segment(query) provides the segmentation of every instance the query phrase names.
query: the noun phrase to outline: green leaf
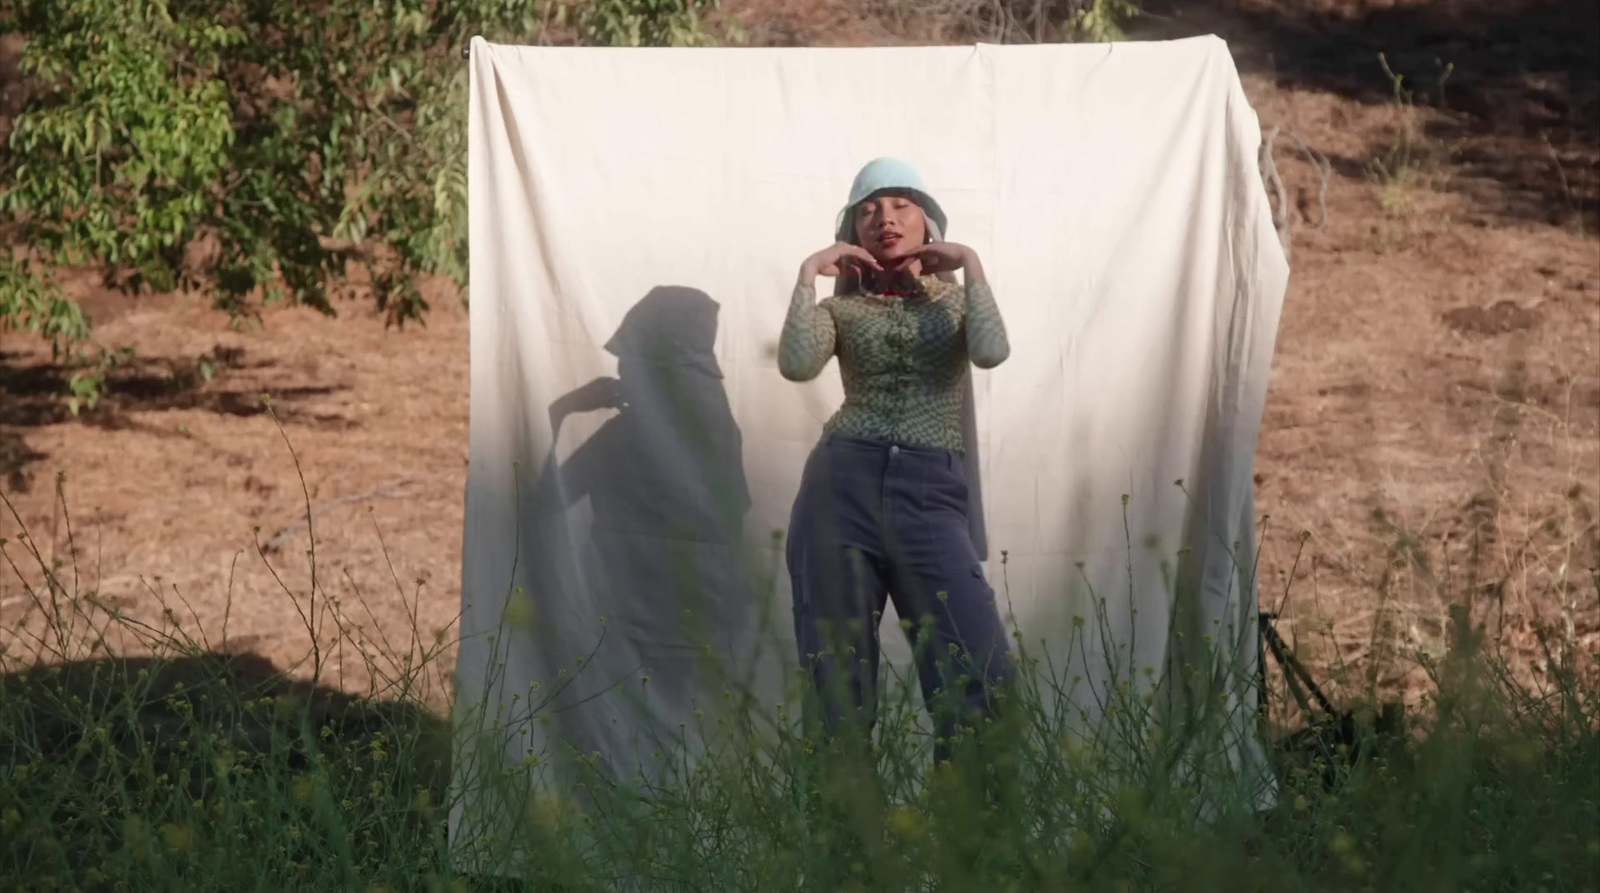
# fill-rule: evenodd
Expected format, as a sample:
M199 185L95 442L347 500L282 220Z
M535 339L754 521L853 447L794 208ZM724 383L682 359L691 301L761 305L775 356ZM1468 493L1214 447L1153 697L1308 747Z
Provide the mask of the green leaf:
M374 293L380 310L395 324L422 320L427 308L415 284L419 273L443 273L466 284L466 73L458 50L472 35L523 43L552 19L587 43L621 45L708 42L699 17L715 0L398 0L376 8L371 0L218 0L206 3L142 0L29 0L23 6L0 4L0 24L22 29L26 40L19 68L33 82L0 161L0 223L12 229L28 256L0 259L0 326L49 339L57 351L76 352L91 341L89 319L51 282L47 271L65 265L100 266L136 275L120 277L130 291L198 284L241 325L279 295L331 312L327 295L345 269L345 252L324 247L324 237L384 245ZM188 247L201 237L215 242L199 269L181 266ZM105 377L89 392L73 391L74 407L92 408Z

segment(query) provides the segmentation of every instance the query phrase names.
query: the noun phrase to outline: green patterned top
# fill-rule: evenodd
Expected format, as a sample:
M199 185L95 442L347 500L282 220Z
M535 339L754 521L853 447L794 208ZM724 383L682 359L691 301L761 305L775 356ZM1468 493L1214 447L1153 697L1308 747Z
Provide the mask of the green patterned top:
M967 362L985 369L999 365L1010 353L1004 324L990 289L980 282L965 286L925 275L916 279L909 294L852 293L817 301L814 286L802 283L796 286L780 340L779 365L782 374L791 381L809 381L821 373L831 356L838 355L845 394L844 404L825 426L825 431L902 444L965 451L961 411Z

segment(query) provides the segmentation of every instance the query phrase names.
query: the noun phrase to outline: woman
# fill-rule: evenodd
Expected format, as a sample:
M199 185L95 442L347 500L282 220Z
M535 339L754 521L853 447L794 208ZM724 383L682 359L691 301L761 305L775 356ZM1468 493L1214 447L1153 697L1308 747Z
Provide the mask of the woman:
M847 722L866 732L873 722L879 654L877 630L886 599L891 597L916 653L920 686L935 722L935 760L948 758L949 742L965 720L993 715L992 694L1013 675L1006 634L970 533L961 404L968 363L992 369L1010 354L1006 331L975 251L941 239L948 220L913 168L895 159L877 159L859 172L838 222L836 242L803 262L780 341L780 370L789 381L811 381L838 355L846 398L808 460L792 514L786 556L793 589L795 625L800 657L820 700L823 730L830 736ZM818 303L814 283L817 276L835 277L835 295ZM964 272L965 286L955 283L954 272Z

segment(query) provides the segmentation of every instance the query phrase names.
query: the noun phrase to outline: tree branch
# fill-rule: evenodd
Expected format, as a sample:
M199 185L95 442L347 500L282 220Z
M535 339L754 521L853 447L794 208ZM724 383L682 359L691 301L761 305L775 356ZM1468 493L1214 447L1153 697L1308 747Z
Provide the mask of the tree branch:
M378 498L389 498L402 499L414 497L414 493L404 491L402 488L419 481L415 478L406 478L381 487L332 500L311 509L307 516L281 529L272 535L261 547L262 551L268 553L276 553L299 531L308 527L312 520L325 512L343 505Z

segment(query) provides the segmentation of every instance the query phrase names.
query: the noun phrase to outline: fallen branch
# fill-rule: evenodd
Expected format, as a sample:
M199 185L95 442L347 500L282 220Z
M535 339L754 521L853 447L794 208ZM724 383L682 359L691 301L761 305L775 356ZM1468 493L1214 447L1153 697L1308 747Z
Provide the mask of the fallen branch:
M1269 191L1269 202L1272 206L1272 219L1286 260L1291 258L1292 225L1287 193L1275 163L1274 154L1275 143L1280 131L1279 127L1273 127L1263 140L1259 152L1258 162L1264 184ZM1276 203L1271 202L1271 198L1276 198Z
M1310 147L1290 130L1284 134L1297 145L1305 156L1308 162L1317 172L1319 179L1318 201L1319 215L1317 222L1312 225L1312 229L1321 229L1326 225L1328 217L1326 201L1326 196L1332 176L1332 164L1325 155Z
M309 527L312 520L323 513L346 504L379 498L405 499L416 495L401 489L419 481L415 478L406 478L379 488L338 498L322 504L312 509L307 516L277 531L261 546L262 551L268 553L277 553L298 531Z
M1287 191L1276 165L1274 156L1276 141L1281 134L1292 140L1318 175L1318 218L1310 227L1318 231L1326 225L1328 218L1326 198L1332 175L1332 165L1326 156L1308 145L1292 132L1274 126L1263 139L1259 152L1259 165L1262 179L1272 201L1272 219L1286 258L1290 258L1292 237L1292 218Z

